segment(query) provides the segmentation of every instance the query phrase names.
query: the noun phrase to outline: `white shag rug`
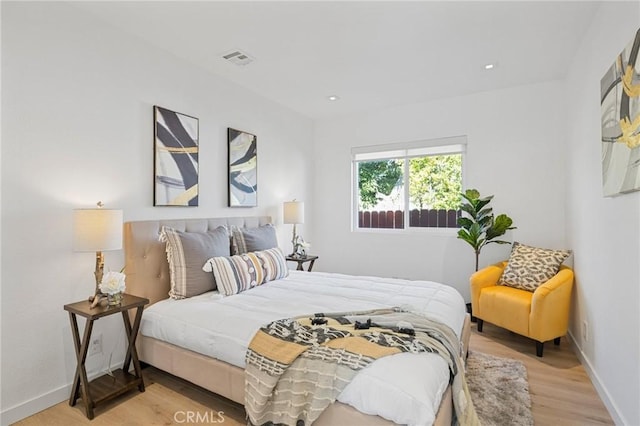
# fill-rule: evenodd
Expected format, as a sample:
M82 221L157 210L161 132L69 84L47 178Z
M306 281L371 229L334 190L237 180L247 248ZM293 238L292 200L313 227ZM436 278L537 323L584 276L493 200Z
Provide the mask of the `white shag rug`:
M516 360L498 357L474 351L469 351L466 376L468 386L482 426L534 426L531 410L531 400L529 392L527 372L523 363Z

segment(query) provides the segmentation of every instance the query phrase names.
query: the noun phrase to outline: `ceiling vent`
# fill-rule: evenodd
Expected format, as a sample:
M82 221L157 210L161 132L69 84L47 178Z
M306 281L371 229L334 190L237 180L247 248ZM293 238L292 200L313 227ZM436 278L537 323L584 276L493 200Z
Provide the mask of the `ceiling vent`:
M248 55L248 54L237 49L228 52L222 55L224 59L236 65L240 66L244 66L252 62L254 59Z

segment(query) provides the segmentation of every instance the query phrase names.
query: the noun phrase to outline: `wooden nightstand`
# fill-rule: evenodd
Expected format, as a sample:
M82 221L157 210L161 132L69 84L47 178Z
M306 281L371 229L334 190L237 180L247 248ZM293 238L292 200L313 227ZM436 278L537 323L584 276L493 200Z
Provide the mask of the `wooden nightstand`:
M87 417L92 420L94 416L94 407L127 391L136 387L143 393L145 389L141 369L135 345L144 305L149 303L148 299L126 294L124 294L121 306L107 306L102 304L92 309L88 300L65 305L64 309L69 312L74 343L77 360L77 366L69 401L69 405L74 406L80 396L84 404ZM87 376L85 365L94 321L106 316L121 313L123 318L128 344L123 367L112 372L113 376L106 374L89 382ZM77 314L87 319L82 340L80 338L77 320ZM129 316L129 310L137 308L134 322L132 327ZM134 374L129 373L129 366L133 362Z
M304 257L295 257L287 254L286 259L288 261L292 261L297 262L297 267L296 269L300 271L304 271L303 264L307 262L310 262L307 271L311 273L315 260L318 259L318 256L312 255L308 255Z

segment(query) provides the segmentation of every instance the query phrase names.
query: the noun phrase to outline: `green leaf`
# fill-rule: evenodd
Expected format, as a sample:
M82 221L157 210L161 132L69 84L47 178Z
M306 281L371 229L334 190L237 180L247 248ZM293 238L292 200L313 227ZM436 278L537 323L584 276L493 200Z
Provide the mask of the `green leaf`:
M479 210L480 210L485 206L490 203L490 202L493 197L494 196L489 196L491 197L486 197L482 199L479 199L476 205L476 209Z
M501 228L505 229L509 228L513 224L513 220L508 216L505 214L501 214L496 217L496 225L500 227Z
M511 242L502 240L491 240L493 241L488 241L487 244L491 243L504 244L511 244Z
M461 239L466 242L470 245L476 250L477 249L478 239L473 233L463 229L458 230L458 238Z
M470 235L466 230L462 229L458 231L458 238L461 239L466 242L470 245L475 249L476 240L470 236Z
M472 223L472 224L469 229L469 234L473 239L478 240L482 234L482 230L479 224L477 223Z
M477 217L480 218L486 216L492 215L493 209L490 207L483 209L478 212Z
M457 237L466 241L469 237L469 234L467 230L465 229L459 229L457 235L459 236Z
M457 222L459 226L465 229L469 229L474 222L470 219L465 217L460 217Z
M493 217L491 214L490 216L486 216L477 220L477 221L481 226L484 229L490 227L493 222Z
M474 189L468 189L462 195L469 201L478 199L480 196L480 192Z
M505 214L499 214L495 219L495 221L493 225L493 228L503 233L512 226L513 222L511 218Z
M467 213L474 219L476 218L476 215L477 213L473 206L469 204L463 204L460 209Z
M500 214L502 215L497 216L491 226L487 229L486 234L488 241L498 237L502 235L511 227L512 223L512 219L504 214Z
M465 229L460 229L458 232L458 238L465 241L470 244L473 245L473 239Z

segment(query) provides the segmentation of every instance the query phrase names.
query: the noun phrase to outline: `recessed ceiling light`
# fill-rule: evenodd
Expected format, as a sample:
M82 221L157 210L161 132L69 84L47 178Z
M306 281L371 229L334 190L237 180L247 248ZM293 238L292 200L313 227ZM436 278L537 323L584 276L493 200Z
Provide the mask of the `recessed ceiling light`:
M338 101L340 99L339 96L333 95L329 96L326 98L330 101Z
M489 63L484 65L485 70L489 70L494 69L496 65L493 63Z

